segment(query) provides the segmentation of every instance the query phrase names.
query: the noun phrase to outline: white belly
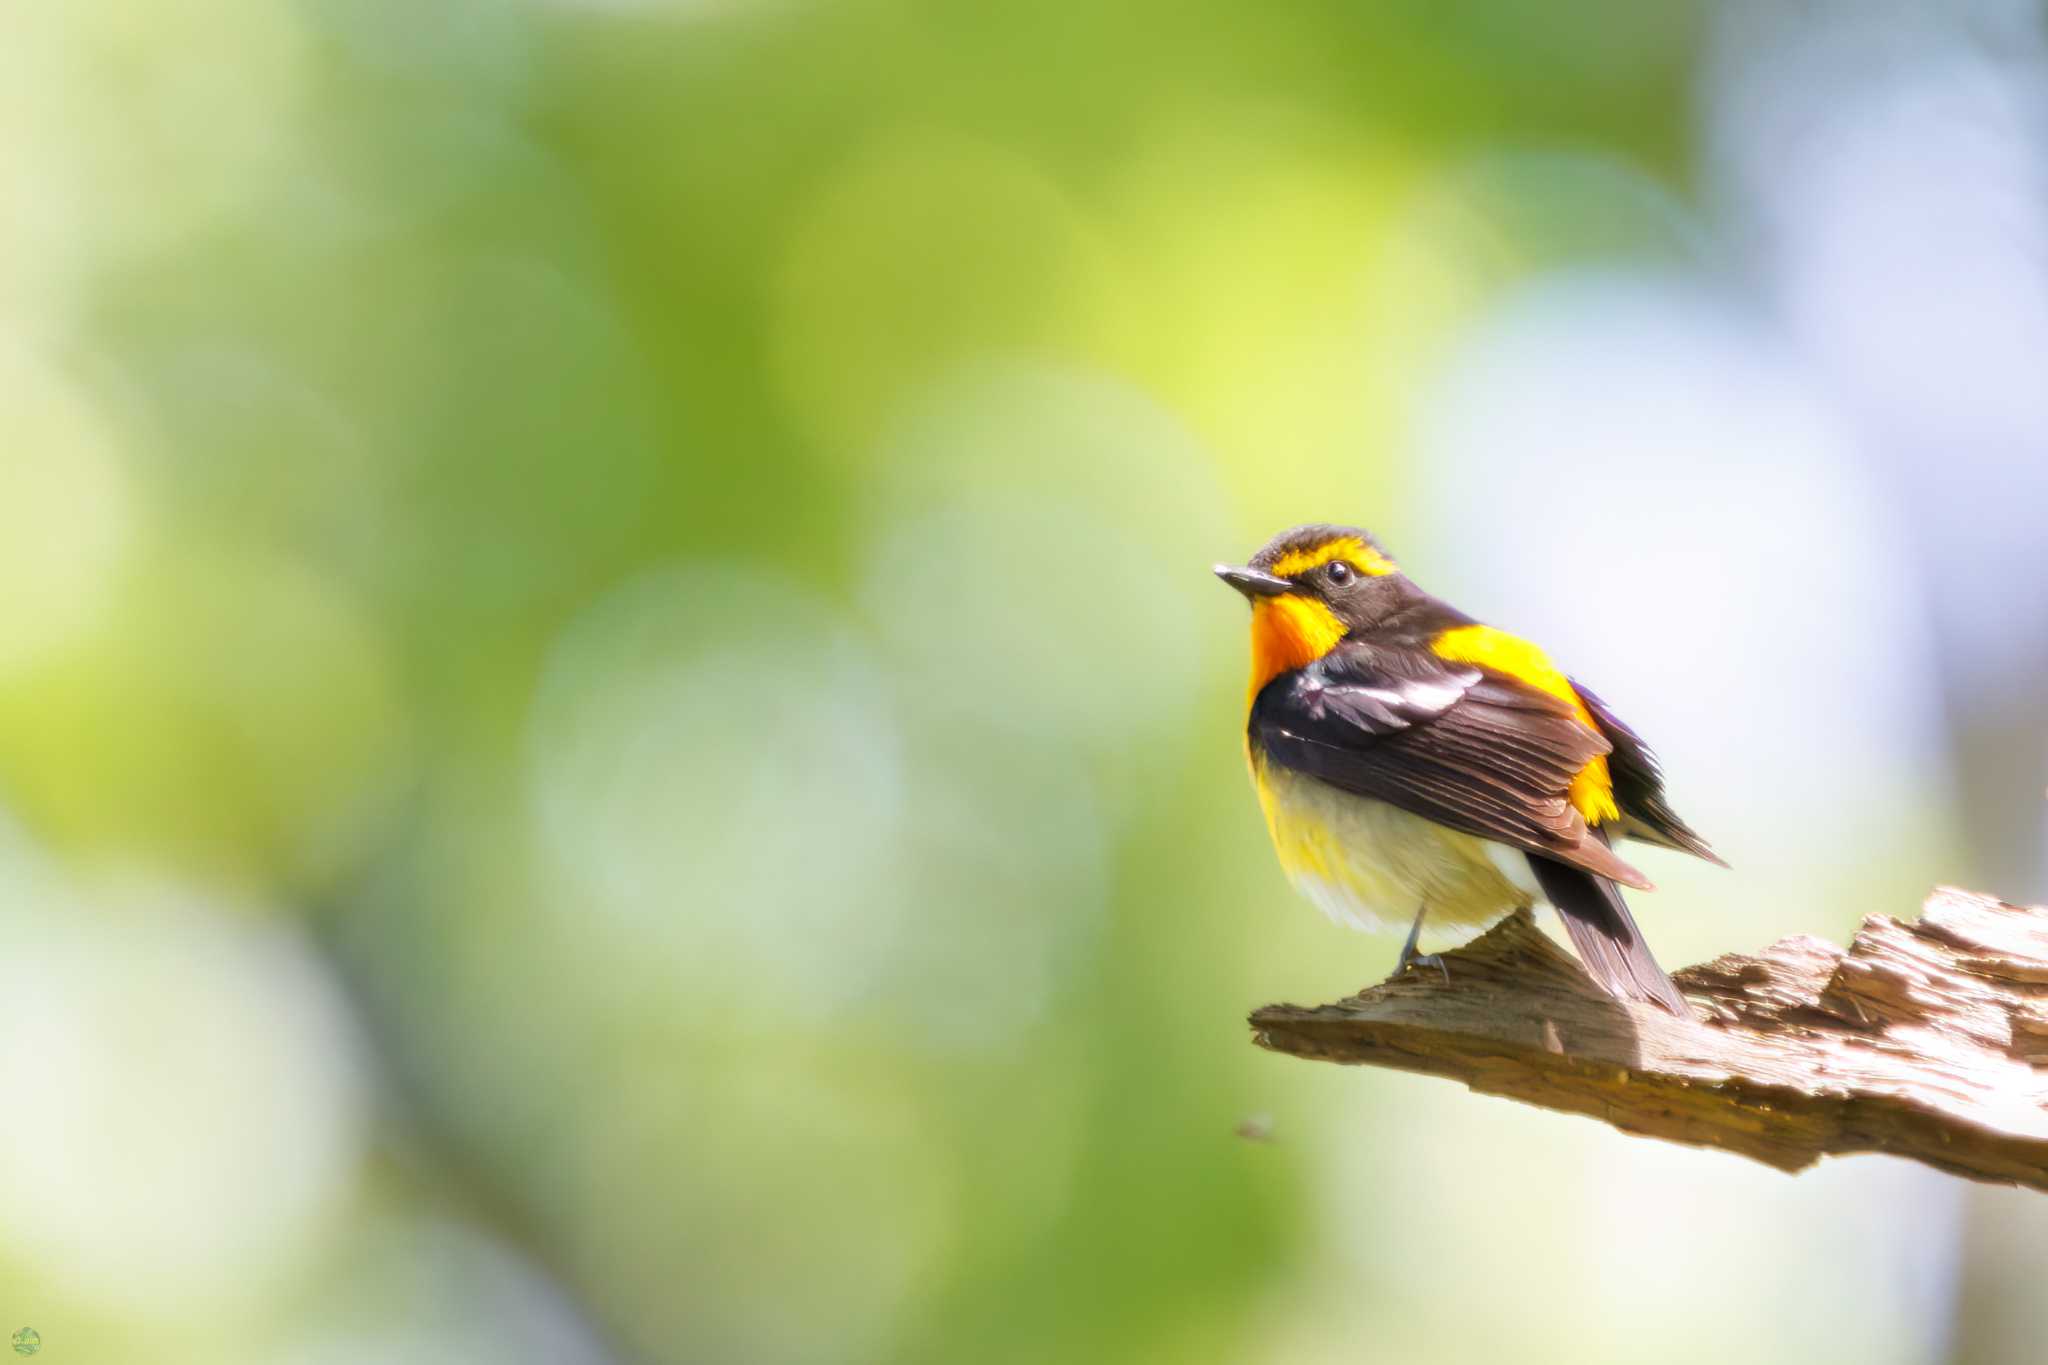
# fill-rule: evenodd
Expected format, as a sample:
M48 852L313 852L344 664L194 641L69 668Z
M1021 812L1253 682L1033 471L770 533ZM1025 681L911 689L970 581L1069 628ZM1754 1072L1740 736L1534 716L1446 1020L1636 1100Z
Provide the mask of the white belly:
M1517 907L1535 904L1541 897L1525 855L1517 849L1452 830L1382 802L1355 796L1275 765L1264 764L1254 755L1262 803L1280 862L1294 885L1335 921L1362 929L1405 928L1425 905L1435 928L1482 928Z

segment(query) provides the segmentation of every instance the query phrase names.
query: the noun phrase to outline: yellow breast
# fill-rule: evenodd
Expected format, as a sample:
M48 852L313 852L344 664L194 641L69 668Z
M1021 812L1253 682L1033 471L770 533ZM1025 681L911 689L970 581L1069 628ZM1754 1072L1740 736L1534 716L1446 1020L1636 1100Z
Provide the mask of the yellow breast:
M1267 761L1254 745L1250 758L1256 789L1281 866L1293 884L1335 921L1366 929L1405 925L1426 902L1431 925L1453 928L1483 927L1516 907L1534 903L1538 893L1523 853L1446 827L1383 802L1356 796Z

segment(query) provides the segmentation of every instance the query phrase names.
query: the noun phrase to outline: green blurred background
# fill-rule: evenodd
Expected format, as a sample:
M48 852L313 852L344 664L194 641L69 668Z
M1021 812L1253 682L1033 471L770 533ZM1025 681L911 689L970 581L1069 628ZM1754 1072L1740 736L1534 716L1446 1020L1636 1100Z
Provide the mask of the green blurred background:
M2040 1359L2048 1205L1872 1158L1787 1177L1399 1076L1299 1065L1247 1045L1248 1007L1334 998L1382 975L1396 946L1329 926L1283 885L1241 771L1244 608L1206 572L1297 520L1365 522L1428 587L1548 643L1663 750L1679 805L1736 865L1729 873L1651 853L1639 914L1669 964L1912 910L1937 880L2042 899L2048 391L2048 45L2035 4L1287 3L875 0L22 0L0 9L0 922L0 1333L34 1326L50 1361L287 1362L2000 1362Z

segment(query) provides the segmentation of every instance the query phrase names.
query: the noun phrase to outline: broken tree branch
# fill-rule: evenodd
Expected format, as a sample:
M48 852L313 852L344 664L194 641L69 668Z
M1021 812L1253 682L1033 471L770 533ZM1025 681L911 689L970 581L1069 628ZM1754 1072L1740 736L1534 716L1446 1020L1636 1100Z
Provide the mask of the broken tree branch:
M1728 955L1674 974L1700 1017L1683 1021L1654 1006L1619 1002L1596 986L1574 959L1519 911L1464 948L1447 954L1448 985L1435 968L1417 969L1338 1003L1312 1008L1274 1004L1251 1014L1258 1045L1302 1058L1383 1066L1462 1080L1473 1090L1601 1119L1623 1131L1739 1153L1783 1170L1797 1171L1830 1154L1884 1151L1973 1179L2048 1190L2048 967L2048 913L1944 887L1930 896L1917 923L1872 915L1846 950L1810 937L1788 937L1755 956Z

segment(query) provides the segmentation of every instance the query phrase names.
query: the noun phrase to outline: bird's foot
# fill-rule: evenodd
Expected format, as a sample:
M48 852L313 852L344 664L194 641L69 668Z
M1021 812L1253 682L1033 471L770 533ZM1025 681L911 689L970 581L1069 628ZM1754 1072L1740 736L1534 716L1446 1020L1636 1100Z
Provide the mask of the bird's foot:
M1394 970L1387 980L1391 982L1400 978L1407 973L1411 966L1434 967L1440 972L1446 985L1450 984L1450 974L1444 957L1439 954L1422 954L1414 952L1412 941L1403 950L1398 959Z

